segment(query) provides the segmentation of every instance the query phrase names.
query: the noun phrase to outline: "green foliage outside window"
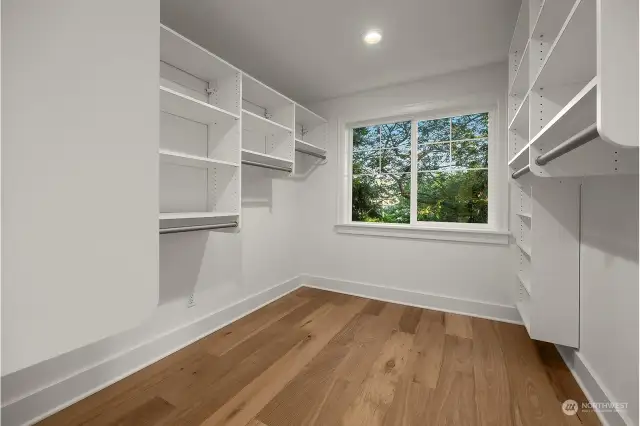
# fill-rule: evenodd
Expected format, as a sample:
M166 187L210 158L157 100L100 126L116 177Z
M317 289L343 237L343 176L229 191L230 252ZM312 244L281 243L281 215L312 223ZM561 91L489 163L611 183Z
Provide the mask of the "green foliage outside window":
M488 112L455 117L417 122L417 221L488 223ZM352 198L352 220L365 222L410 223L411 177L411 121L400 122L353 129Z

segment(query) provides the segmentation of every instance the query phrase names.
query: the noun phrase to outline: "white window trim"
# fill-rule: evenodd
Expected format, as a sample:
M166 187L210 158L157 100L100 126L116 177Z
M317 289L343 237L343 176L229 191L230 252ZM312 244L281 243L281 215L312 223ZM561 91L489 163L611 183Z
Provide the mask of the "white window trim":
M398 238L455 241L474 243L497 244L507 245L510 240L505 215L500 214L500 209L507 209L506 189L500 184L506 164L506 144L502 143L503 136L500 127L498 102L490 104L467 105L464 107L422 111L417 113L403 115L395 114L368 120L338 120L338 152L340 172L337 209L338 219L335 228L336 232L346 234L380 236ZM401 224L352 222L351 218L352 180L352 128L361 126L390 123L396 121L417 121L464 115L479 112L489 112L489 201L488 210L489 224L479 224L438 222L417 222L417 144L412 143L411 152L412 171L411 178L411 224ZM417 126L412 124L412 138L417 138Z

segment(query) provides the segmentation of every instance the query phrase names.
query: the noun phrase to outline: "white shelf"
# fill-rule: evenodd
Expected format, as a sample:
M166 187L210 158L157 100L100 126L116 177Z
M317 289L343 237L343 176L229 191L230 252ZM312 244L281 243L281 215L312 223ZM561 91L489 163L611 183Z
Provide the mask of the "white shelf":
M296 103L295 114L295 119L296 125L300 125L308 130L327 123L327 120L326 120L308 109Z
M272 109L276 109L286 105L292 105L293 101L252 77L244 73L242 74L242 98L252 104L268 110Z
M530 282L524 275L522 271L517 274L517 275L520 282L527 292L529 296L530 294L531 296L531 291Z
M515 77L513 81L509 90L509 94L520 98L524 98L529 89L529 47L530 43L527 43L521 59L516 72Z
M220 108L193 98L168 88L160 86L160 110L167 113L205 124L212 124L216 123L231 126L235 120L239 119L239 117Z
M527 257L531 258L531 248L525 245L517 239L516 240L516 244L519 248Z
M509 125L509 130L513 131L517 133L523 137L528 140L529 138L529 107L530 97L528 93L524 100L521 104Z
M203 168L209 168L219 166L239 167L239 164L235 163L187 154L172 151L164 149L160 149L159 152L161 161L168 163L184 166Z
M548 53L535 79L533 86L538 90L553 86L589 81L596 76L596 9L595 0L578 0L575 4Z
M326 155L326 150L317 146L299 139L295 139L295 146L296 150L300 150L305 152L312 153L319 155Z
M508 163L509 167L516 171L526 166L529 162L529 146L528 144L520 150Z
M177 213L160 213L159 218L159 225L160 229L189 226L197 226L219 224L223 223L238 222L239 214L231 212L181 212Z
M518 212L515 214L530 221L532 217L531 213L519 212Z
M293 162L284 158L279 157L246 149L242 149L242 161L250 161L280 167L290 168L293 166Z
M177 66L182 70L204 81L212 81L230 76L239 71L238 69L199 46L163 25L160 25L160 60L173 66Z
M593 78L540 132L532 139L531 144L541 148L547 151L557 146L584 129L596 122L597 116L597 78Z
M249 111L242 109L243 124L243 129L258 133L264 134L281 135L285 135L292 132L291 128L287 127Z

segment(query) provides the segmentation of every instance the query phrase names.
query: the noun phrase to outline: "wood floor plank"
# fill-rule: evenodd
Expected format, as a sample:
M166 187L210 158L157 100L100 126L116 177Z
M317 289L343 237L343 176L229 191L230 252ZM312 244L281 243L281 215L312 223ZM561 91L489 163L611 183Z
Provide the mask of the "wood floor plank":
M208 352L214 355L222 355L235 347L241 343L285 316L309 300L292 295L287 295L215 332L208 339Z
M410 350L413 344L414 336L408 333L398 332L393 333L384 346L370 373L361 386L358 394L345 413L342 420L342 425L357 426L355 425L370 426L382 425L386 414L394 398L396 388L409 359Z
M445 313L445 319L446 333L450 335L459 337L473 339L473 335L471 321L471 317L450 313Z
M254 419L250 421L246 426L267 426L267 425L260 421L256 419Z
M492 321L473 317L472 321L473 333L473 361L475 384L475 395L478 417L478 425L495 426L513 426L513 419L511 412L512 404L508 377L499 337Z
M524 426L537 425L541 426L556 425L560 426L568 424L566 417L562 412L560 404L557 400L553 389L539 358L534 344L523 326L504 323L494 323L498 333L507 369L512 397L512 407L517 407L520 420Z
M136 409L129 412L122 416L112 423L115 426L153 426L176 408L161 398L156 397Z
M202 426L218 425L223 424L229 426L243 426L260 412L286 385L290 381L308 364L351 319L361 311L366 303L365 299L356 299L351 302L340 306L335 306L333 310L319 320L303 325L301 329L308 333L307 338L288 352L248 385L239 392L224 405L203 422Z
M555 392L557 399L561 403L568 399L576 400L581 408L583 403L588 403L589 401L564 362L557 349L554 344L538 341L533 341L536 347L540 358L546 371L550 382ZM584 410L580 409L574 418L580 419L578 423L587 426L600 426L601 423L596 413L591 410Z
M406 307L401 318L399 326L401 331L406 333L415 334L418 323L420 321L421 315L423 310L419 308L413 307Z
M327 393L330 387L336 379L336 371L339 365L348 353L351 347L358 339L357 335L367 331L365 327L372 322L368 315L359 315L352 319L318 354L299 374L260 411L257 418L265 423L281 426L294 426L309 425L314 421Z
M381 352L384 345L393 332L397 331L399 327L399 322L404 309L401 305L385 303L378 317L362 314L369 317L367 325L363 328L361 333L356 334L355 341L346 357L338 367L336 373L336 379L325 396L323 404L320 408L313 424L317 426L332 426L340 424L343 416L351 403L357 396L361 385L369 374L372 367Z
M473 344L472 340L452 335L445 335L444 356L442 366L436 387L431 393L428 404L426 417L433 426L455 425L460 426L473 426L477 425L476 417L475 390L472 359L472 350Z
M422 314L420 318L406 368L402 374L391 405L384 419L384 426L421 426L425 424L426 410L432 391L435 387L441 366L444 341L444 326L441 317L431 315L426 310L421 310Z
M365 307L361 313L366 314L378 316L384 307L385 307L386 303L381 301L375 300L370 300Z

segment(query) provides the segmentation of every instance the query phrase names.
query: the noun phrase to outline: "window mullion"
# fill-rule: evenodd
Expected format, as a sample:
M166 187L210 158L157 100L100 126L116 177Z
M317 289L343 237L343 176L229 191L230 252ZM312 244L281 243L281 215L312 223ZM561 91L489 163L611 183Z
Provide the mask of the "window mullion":
M417 224L417 126L417 120L412 120L411 125L411 173L410 196L410 224L413 225Z

